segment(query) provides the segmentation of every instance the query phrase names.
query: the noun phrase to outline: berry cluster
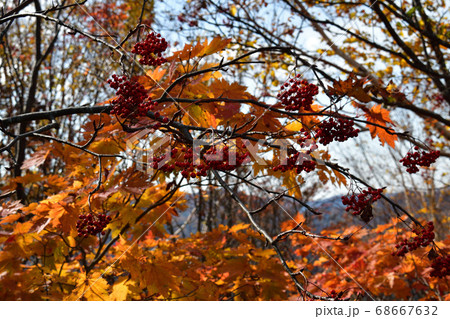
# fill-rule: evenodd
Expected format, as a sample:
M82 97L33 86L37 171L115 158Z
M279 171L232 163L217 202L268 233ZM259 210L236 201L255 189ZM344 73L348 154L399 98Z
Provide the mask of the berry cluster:
M419 150L419 146L414 146L415 152L408 152L405 157L400 160L403 166L407 167L406 171L411 174L418 172L419 170L418 166L423 166L428 167L435 162L440 155L440 150L425 152L427 151Z
M228 146L226 144L222 149L215 146L211 147L202 154L199 147L196 151L200 159L200 163L194 163L194 158L193 149L184 147L180 149L174 147L170 152L170 154L166 154L159 156L154 156L152 165L153 169L158 169L164 172L170 173L174 171L181 171L181 175L187 179L196 177L207 176L207 171L212 169L216 170L229 171L234 170L244 164L248 158L249 154L248 152L241 154L234 151L230 151ZM229 162L231 158L233 162ZM161 164L163 160L165 163ZM170 155L168 159L167 155Z
M277 97L280 101L284 108L288 111L295 111L301 109L305 111L312 111L311 106L313 102L313 96L318 95L318 88L316 85L308 83L306 80L301 80L299 74L294 78L292 78L284 83L281 87L281 92L278 93Z
M331 118L326 121L324 121L320 124L315 136L316 138L321 144L326 145L332 142L333 140L341 142L348 140L350 138L358 136L360 130L354 128L354 121L350 119L345 119L341 118L337 119Z
M365 209L371 205L374 202L381 198L381 194L384 189L374 189L370 187L366 190L364 190L358 195L353 194L350 196L341 196L342 203L347 206L345 210L349 211L351 210L353 215L361 215Z
M98 233L105 234L104 228L111 222L111 217L104 214L100 214L96 216L91 213L85 215L80 215L76 225L78 233L78 236L87 238L90 235L97 235Z
M308 146L310 146L312 151L318 148L317 147L316 145L309 145L314 142L314 141L311 136L310 132L309 132L304 128L303 127L300 131L300 136L297 141L299 143L300 147L304 148Z
M312 143L311 134L303 128L301 130L302 135L297 141L301 148L309 148L304 152L300 152L291 147L287 151L287 159L285 159L283 163L273 167L273 171L278 171L285 172L289 170L295 169L297 174L300 174L302 171L309 172L313 171L316 167L316 162L312 160L310 154L318 148L316 144Z
M210 169L226 171L234 170L243 164L248 160L249 152L247 152L240 154L235 151L230 151L227 145L220 149L215 146L213 146L205 152L204 161L207 168ZM229 159L233 159L232 163L229 162Z
M140 42L136 43L131 52L137 54L141 55L140 63L144 65L157 66L167 62L165 58L160 55L168 48L168 44L164 38L161 38L161 34L155 34L153 32L147 35L146 39Z
M434 230L434 225L431 221L426 224L424 228L417 228L412 231L417 235L412 239L405 239L399 243L395 246L398 250L392 253L392 255L401 257L406 255L407 252L416 250L420 247L425 247L432 243L435 237Z
M443 278L450 275L450 255L446 255L444 256L440 256L434 259L431 266L433 269L430 274L430 276L435 277Z
M141 84L135 81L128 80L126 76L118 76L113 73L112 78L108 80L110 87L116 90L117 98L112 102L113 106L111 113L126 118L132 113L138 116L144 116L149 111L153 110L157 103L147 99L147 92Z
M288 152L288 156L285 163L278 165L274 166L272 170L277 171L285 172L290 170L295 169L297 174L300 174L302 171L309 172L313 171L316 167L316 163L310 159L310 157L304 153L294 150L293 151L289 150Z
M159 156L153 156L153 169L158 169L164 172L169 173L176 171L181 171L181 175L185 178L194 178L207 175L207 168L203 165L199 165L195 168L193 161L193 149L191 148L182 147L181 149L173 148L170 152L170 154L166 154Z

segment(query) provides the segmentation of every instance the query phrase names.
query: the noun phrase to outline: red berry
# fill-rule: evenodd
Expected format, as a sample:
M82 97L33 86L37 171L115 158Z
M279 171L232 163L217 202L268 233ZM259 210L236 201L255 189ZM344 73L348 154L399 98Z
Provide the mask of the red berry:
M292 78L284 83L281 87L281 90L277 97L280 101L287 111L297 111L301 110L308 111L312 111L311 106L313 102L313 96L318 95L318 88L315 84L310 84L305 80L300 80L299 75L297 75L296 78Z
M396 245L397 251L392 253L392 255L397 256L405 256L408 251L413 251L421 247L425 247L431 244L435 237L434 231L434 227L433 222L429 222L422 228L417 228L413 230L413 233L417 235L417 236L411 239L405 239Z
M450 275L450 255L446 255L444 256L440 256L434 259L431 266L433 269L430 274L430 276L435 277L443 278Z
M113 107L110 114L115 114L124 118L128 117L132 114L136 116L145 116L147 112L153 110L157 103L148 99L147 90L139 83L133 80L131 81L127 80L126 76L119 77L113 73L113 80L109 79L108 82L112 88L116 89L117 98L112 103Z
M361 215L365 209L369 206L374 202L381 198L381 194L384 189L373 189L369 187L367 190L363 190L358 196L353 195L349 196L342 196L342 203L347 206L345 210L348 211L352 211L352 215Z
M353 120L340 118L336 120L336 119L331 118L320 124L315 136L316 138L321 144L326 145L332 142L333 140L341 142L345 141L350 138L358 136L360 130L353 127L354 123Z
M151 33L147 35L146 39L140 42L136 43L131 52L141 55L140 63L144 65L157 66L167 62L166 58L161 57L161 53L167 49L168 45L167 41L163 37L162 39L160 34Z
M408 152L405 157L400 160L403 166L407 167L406 171L411 174L413 174L419 171L418 166L428 167L435 162L440 155L440 150L426 152L422 150L417 150L419 147L415 146L416 152Z

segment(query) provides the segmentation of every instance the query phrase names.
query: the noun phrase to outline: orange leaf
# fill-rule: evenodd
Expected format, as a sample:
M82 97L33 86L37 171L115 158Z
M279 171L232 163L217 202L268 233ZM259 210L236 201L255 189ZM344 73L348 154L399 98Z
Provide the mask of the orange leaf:
M246 229L251 225L247 224L239 224L232 226L229 231L230 233L234 233L239 231L240 230Z
M179 61L187 60L197 56L201 57L215 53L220 51L226 47L230 43L231 39L223 39L220 37L215 37L209 44L207 39L203 44L199 42L194 46L187 44L185 46L182 50L174 52L173 56L166 58L169 62L174 60Z
M394 124L391 120L389 115L389 111L381 108L381 105L376 105L371 109L366 112L366 117L369 122L383 126L385 126L389 123ZM386 131L386 129L368 123L365 125L369 128L372 138L378 137L383 146L385 142L394 149L395 147L395 141L398 139L396 134L391 134Z
M188 60L199 55L203 48L203 45L199 42L194 46L189 44L185 44L184 48L182 50L174 52L172 56L167 58L167 61L171 62L172 61L181 61Z
M362 87L367 78L357 79L353 73L349 75L348 80L341 80L335 81L332 88L328 87L330 93L337 95L345 95L356 98L358 100L365 103L371 102L371 97L367 94L366 90Z
M210 55L214 53L218 52L225 48L231 41L231 39L223 39L220 37L215 37L207 46L207 41L205 41L204 47L202 51L199 54L199 56L203 56Z

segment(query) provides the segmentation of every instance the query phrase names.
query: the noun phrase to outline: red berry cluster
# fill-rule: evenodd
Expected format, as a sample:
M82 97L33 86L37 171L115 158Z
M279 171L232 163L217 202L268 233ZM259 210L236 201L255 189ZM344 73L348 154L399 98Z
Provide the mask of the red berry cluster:
M354 121L350 119L345 119L341 118L337 119L331 118L326 121L324 121L320 124L315 136L316 138L321 144L326 145L332 142L333 140L341 142L348 140L350 138L358 136L360 130L354 128Z
M96 216L91 213L85 215L80 215L76 225L78 233L78 236L87 238L90 235L97 235L98 233L105 234L104 228L111 222L111 217L104 214L100 214Z
M297 141L299 143L300 147L304 148L311 145L306 145L309 143L314 142L311 136L310 132L309 132L304 128L303 127L300 131L300 136ZM318 146L314 145L314 149L310 149L313 150L317 149L317 147Z
M400 256L405 256L407 252L416 250L420 247L425 247L432 243L435 237L434 230L434 225L431 221L426 224L424 228L417 228L412 231L417 235L412 239L405 239L399 243L395 246L398 250L391 255L402 257Z
M316 144L309 142L314 142L311 138L311 134L302 127L301 132L302 136L297 140L301 148L308 148L305 152L300 152L293 148L289 148L287 151L287 158L284 163L278 165L273 167L273 171L278 171L285 172L290 170L295 169L297 174L300 174L302 171L309 172L313 171L316 167L316 162L312 160L310 154L318 148Z
M111 113L126 118L132 113L138 116L145 116L147 112L153 110L157 103L147 99L147 92L141 84L135 81L128 80L126 76L118 76L113 73L112 78L107 80L111 88L116 89L117 98L112 102L113 106Z
M312 111L311 106L313 102L313 96L318 95L318 88L316 85L308 83L306 80L301 80L299 74L294 78L292 78L284 83L281 87L281 92L278 93L277 97L280 101L287 111L295 111L301 109L305 111Z
M170 152L170 154L166 154L159 156L153 156L153 169L158 169L164 172L170 173L174 171L181 171L181 175L186 178L194 178L207 175L206 167L202 165L195 167L193 163L193 149L191 148L182 147L181 149L173 148ZM161 165L161 163L163 160L167 162Z
M431 267L434 269L430 272L430 276L435 277L443 278L450 275L450 255L447 255L443 256L439 256L433 260Z
M304 153L295 150L291 151L289 149L288 153L288 157L285 163L274 166L272 170L277 171L285 172L290 170L295 169L297 174L300 174L302 171L309 172L313 171L316 167L316 163L310 159L310 157Z
M276 173L276 171L286 172L295 168L297 175L304 171L308 173L313 171L316 167L316 162L312 160L310 154L317 149L317 144L309 142L314 142L311 138L311 134L303 128L301 130L302 135L297 141L301 148L308 148L305 152L300 152L293 148L289 148L287 151L287 158L284 163L274 166L273 169Z
M358 195L353 194L350 196L341 196L342 203L347 206L345 210L350 211L351 210L353 215L361 215L364 210L374 202L381 198L381 194L384 189L374 189L370 187L366 190L364 190Z
M428 167L435 162L440 155L440 150L425 152L427 151L419 150L419 146L414 146L415 152L408 152L405 157L400 160L403 166L407 167L406 171L411 174L418 172L419 170L418 166L423 166Z
M168 44L164 38L161 38L161 34L155 34L153 32L147 35L146 39L140 42L136 43L131 52L143 56L139 61L142 65L158 66L168 61L160 55L168 48Z
M194 163L194 158L193 149L184 147L180 149L174 148L170 151L170 158L165 157L167 155L155 156L153 158L153 168L166 172L181 171L181 175L186 178L194 178L208 175L207 171L212 169L217 170L228 171L233 170L245 163L248 158L249 154L248 152L241 154L234 152L230 152L229 147L225 146L220 149L215 146L211 146L203 155L200 160L200 164ZM160 163L166 159L168 161L162 165ZM228 162L231 158L235 159L232 163ZM197 149L197 154L201 154L200 149Z
M247 152L240 154L235 151L230 152L229 148L226 144L221 150L214 145L205 152L204 161L206 166L210 169L226 171L234 170L239 167L243 164L248 160L249 152ZM233 163L228 162L231 159L233 159Z

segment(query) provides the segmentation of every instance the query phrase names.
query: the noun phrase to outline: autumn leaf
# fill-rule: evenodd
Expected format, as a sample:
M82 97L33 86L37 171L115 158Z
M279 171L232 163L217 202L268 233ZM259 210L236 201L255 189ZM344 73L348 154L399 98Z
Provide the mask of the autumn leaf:
M330 94L341 96L339 95L345 95L353 97L362 102L367 103L372 101L371 97L369 96L363 86L367 78L357 79L355 75L352 72L346 80L338 80L334 82L333 87L327 87Z
M298 132L302 129L303 125L298 121L293 121L285 126L285 129L291 131Z
M28 169L32 167L38 167L44 163L47 157L50 153L50 150L41 149L33 154L31 157L24 161L21 167L22 170Z
M226 47L231 41L231 39L223 39L220 37L216 37L208 44L206 39L204 45L203 43L203 48L198 55L201 56L211 55L212 54L220 51Z
M234 233L239 231L242 230L246 229L251 225L247 224L239 224L232 226L229 230L230 233Z
M231 41L231 39L223 39L220 37L215 37L209 44L207 38L204 43L199 42L194 46L187 43L182 50L174 52L172 56L167 58L168 62L175 61L182 61L194 58L195 57L201 57L215 53L220 51L226 47Z
M217 127L217 123L215 117L205 109L196 104L193 105L185 109L187 112L189 116L187 118L190 124L195 125L199 125L203 127L210 127L215 128Z
M125 278L121 280L120 280L114 284L112 292L110 296L110 299L114 301L122 301L127 300L127 296L129 292L129 290L127 282Z
M381 105L376 105L369 110L365 115L369 123L366 124L370 131L372 138L378 137L382 145L386 143L393 148L395 148L395 142L398 138L395 133L391 134L387 131L394 132L391 128L387 127L386 129L381 127L377 126L378 125L385 127L389 124L393 124L390 118L388 110L382 108ZM372 125L376 123L377 125Z
M2 218L12 214L18 213L16 212L25 206L18 200L16 201L9 202L7 203L3 203L1 207L0 208L0 215Z
M79 278L77 282L77 287L72 291L71 295L68 296L64 299L68 301L82 300L99 301L103 301L110 300L108 289L108 284L106 280L102 276L102 274L97 272L88 277L84 274L80 274Z
M236 16L237 12L237 8L236 5L232 4L234 5L231 5L230 9L230 13L234 16Z

